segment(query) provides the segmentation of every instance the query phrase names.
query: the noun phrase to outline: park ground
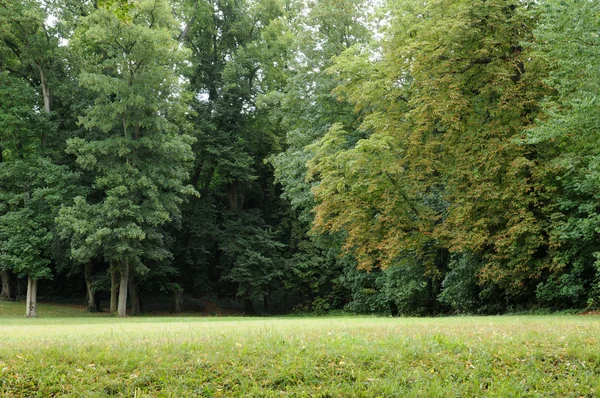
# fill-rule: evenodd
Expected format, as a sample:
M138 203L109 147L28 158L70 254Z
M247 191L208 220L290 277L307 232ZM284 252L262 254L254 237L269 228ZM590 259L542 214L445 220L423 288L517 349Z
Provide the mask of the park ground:
M41 304L38 311L49 315L30 320L22 317L22 303L0 303L0 397L84 396L89 397L117 396L136 397L226 397L230 396L301 397L465 397L487 396L508 397L594 397L600 395L600 317L573 315L420 318L358 317L350 316L326 317L147 317L113 318L106 314L88 315L81 308Z

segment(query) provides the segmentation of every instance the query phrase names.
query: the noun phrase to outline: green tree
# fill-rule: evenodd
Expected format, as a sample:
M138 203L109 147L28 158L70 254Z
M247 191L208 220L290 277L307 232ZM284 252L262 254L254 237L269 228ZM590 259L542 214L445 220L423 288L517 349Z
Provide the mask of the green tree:
M17 113L4 120L8 125L5 130L6 134L14 136L6 144L8 158L24 160L32 170L41 167L44 162L59 164L57 154L64 148L58 136L58 124L56 115L53 111L54 99L54 91L60 84L60 77L65 69L61 61L58 30L48 23L48 4L25 0L12 2L0 2L0 71L5 71L15 78L20 79L35 89L34 94L22 96L23 88L12 94L10 90L16 88L16 84L7 84L8 95L15 94L14 101L6 105ZM29 181L32 186L40 186L48 183L43 171L38 171L41 179L36 182L25 179L21 182ZM15 133L15 120L19 120L22 125L28 124L29 134L22 129L19 133ZM3 287L10 288L8 282L12 280L10 271L3 271ZM28 285L28 296L35 298L35 294L31 294L31 287L37 287L37 282ZM40 227L50 228L52 223L39 220ZM45 252L45 260L50 262L55 253ZM26 117L22 116L27 109L37 115ZM60 170L49 166L47 175ZM26 177L15 170L15 179ZM51 214L56 203L45 208ZM43 117L35 112L44 112L47 116ZM13 167L15 163L10 162L6 167ZM35 301L28 308L35 308ZM18 169L23 171L23 164ZM38 134L35 138L30 134ZM7 187L12 185L7 181ZM33 218L39 216L34 213ZM47 215L38 215L43 218Z
M278 241L272 228L265 224L258 212L246 212L242 213L231 213L224 223L219 248L223 256L221 263L223 269L222 280L233 282L237 285L237 295L244 300L244 312L253 312L252 298L262 298L264 302L264 309L268 311L268 297L278 286L282 277L281 251L284 245Z
M28 278L26 313L28 317L36 317L37 280L52 278L50 249L53 236L54 218L62 201L67 200L75 177L65 167L56 165L49 159L41 155L40 137L54 128L47 115L36 110L36 97L34 89L22 80L11 76L3 71L0 75L0 142L0 204L0 270L5 271L10 270L19 276Z
M334 292L342 297L344 290L336 281L349 259L342 260L339 256L340 238L316 234L309 238L308 233L313 217L312 211L316 204L310 191L316 182L308 180L307 164L315 155L315 151L309 146L325 135L334 124L350 130L356 129L359 123L351 104L331 92L340 82L339 77L327 72L332 63L332 58L352 46L367 43L370 36L364 20L359 19L366 13L367 2L354 0L342 1L324 1L304 3L302 11L290 24L295 38L292 47L297 55L290 60L287 84L279 95L278 110L281 114L281 127L285 134L282 152L269 158L274 167L275 181L282 186L282 197L290 203L294 220L290 240L291 250L295 252L286 262L286 278L310 308L313 301L319 308L324 297ZM330 304L337 301L327 297L325 301ZM362 137L362 133L357 133L356 139Z
M8 1L0 1L0 37L3 41L0 51L2 67L17 76L24 78L34 85L40 87L43 100L43 108L47 113L51 113L51 87L53 78L53 72L56 68L55 64L57 59L58 39L55 29L47 25L46 21L48 13L40 2L29 0ZM42 146L46 146L48 135L44 132L41 137Z
M421 267L437 286L441 286L448 264L448 252L471 252L483 257L484 265L477 275L481 280L499 284L518 300L530 296L547 264L544 254L547 248L544 218L541 210L544 205L544 190L538 175L536 148L519 145L516 141L531 124L537 113L537 104L543 94L535 64L521 43L530 38L535 19L529 11L530 3L498 0L476 3L467 1L397 2L390 3L390 22L384 40L371 47L350 49L341 55L333 69L345 80L336 92L347 97L363 115L362 130L369 134L367 139L356 140L354 132L336 124L314 147L317 153L309 168L319 183L313 190L319 203L316 209L315 228L319 231L338 231L346 234L346 248L355 253L362 267L387 267L405 259L418 258L405 264Z
M176 39L178 32L169 4L163 0L138 1L128 13L128 18L122 18L109 9L98 9L84 19L75 34L73 48L81 54L84 61L83 72L79 78L80 85L96 95L94 103L80 119L80 123L89 133L88 137L69 139L67 151L76 156L78 165L94 175L94 191L86 197L77 197L73 205L61 209L59 221L63 235L72 237L72 255L77 261L84 263L97 256L109 263L112 271L120 272L118 307L119 316L125 316L130 275L146 273L149 262L165 262L171 256L164 243L163 225L180 219L180 207L185 195L194 194L195 190L185 184L193 157L191 150L192 138L182 132L181 121L186 111L185 102L186 95L180 84L177 69L184 56Z
M194 93L193 106L196 114L189 117L194 126L196 162L192 176L192 184L201 194L201 198L191 200L184 210L183 227L176 235L175 265L183 272L180 280L186 289L195 289L204 293L224 288L227 295L235 295L248 285L248 279L236 281L229 277L226 284L223 278L231 274L232 264L238 263L231 253L242 253L232 247L251 238L242 229L229 228L239 219L256 224L246 226L260 234L271 227L275 231L280 230L282 205L272 181L272 169L263 160L279 148L279 117L272 110L277 100L264 94L278 91L285 82L291 36L286 21L288 14L284 2L271 0L252 1L200 0L191 2L184 2L181 8L182 18L187 23L179 39L191 50L190 65L185 74ZM263 277L259 267L255 267L257 280ZM268 268L273 258L260 263ZM274 256L276 251L268 249L264 252ZM273 237L269 236L266 240L274 244Z
M572 0L568 1L543 1L540 10L540 21L534 33L536 38L533 44L535 55L549 65L551 72L545 82L554 91L546 98L543 115L528 136L528 144L544 148L546 185L552 191L553 205L548 212L548 217L552 222L551 237L553 262L551 272L537 287L537 295L541 302L558 307L585 305L587 299L591 305L598 306L599 258L597 247L599 242L598 225L600 210L597 204L600 172L599 153L597 143L599 138L600 116L597 105L600 92L597 82L600 76L597 66L600 61L600 55L597 50L600 5L594 2Z

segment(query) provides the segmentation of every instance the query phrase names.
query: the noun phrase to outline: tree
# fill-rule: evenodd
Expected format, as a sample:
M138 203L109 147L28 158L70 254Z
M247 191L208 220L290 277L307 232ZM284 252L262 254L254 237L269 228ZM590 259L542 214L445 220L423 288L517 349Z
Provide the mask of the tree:
M56 165L49 159L41 155L40 136L52 130L52 124L45 113L41 113L35 109L36 99L34 90L23 81L2 72L0 76L0 118L2 125L0 143L3 152L0 165L0 269L13 272L19 276L28 278L26 313L28 317L36 317L37 280L53 277L49 266L51 256L49 252L53 235L53 220L62 201L67 199L72 190L71 186L76 176L68 171L65 167Z
M490 281L509 291L517 301L530 296L547 265L545 254L547 249L546 228L542 211L545 195L538 175L536 148L519 145L517 141L531 125L538 111L537 105L544 92L534 63L520 43L530 38L534 20L525 2L499 0L476 3L466 1L410 2L391 3L389 29L385 40L368 48L355 47L343 53L332 70L340 74L343 83L336 91L349 99L363 116L362 129L368 137L357 141L355 132L335 124L315 146L316 156L310 164L310 170L319 183L313 190L317 200L315 227L317 231L337 231L346 234L346 248L356 254L362 267L389 267L403 258L416 257L419 261L405 263L421 266L437 286L441 286L448 264L448 252L470 252L481 256L485 263L478 276L481 282Z
M73 48L81 54L84 61L83 72L79 77L80 85L96 95L94 103L80 119L80 123L88 132L87 136L68 140L67 152L75 156L81 168L94 174L94 191L86 197L78 197L72 205L61 209L59 220L63 236L73 236L71 252L76 261L84 263L95 257L100 257L110 264L111 270L120 272L118 314L122 317L126 315L127 295L130 276L134 273L143 274L151 262L162 263L169 260L170 254L165 245L162 226L179 219L181 205L186 195L195 194L195 190L185 184L193 157L191 150L192 138L183 132L181 122L185 114L185 96L176 70L184 55L176 39L178 31L167 0L147 0L136 3L128 12L128 18L123 18L111 8L101 8L84 18L73 39Z
M543 148L545 157L544 168L545 184L552 193L552 205L548 210L547 217L553 222L550 234L553 261L551 272L537 287L537 296L542 303L558 307L582 306L587 304L598 307L599 255L597 248L600 236L598 232L600 209L598 205L599 174L598 147L600 120L597 104L600 92L597 84L600 74L596 66L600 60L597 48L597 34L600 24L597 17L600 7L596 2L580 1L559 1L549 0L542 3L540 10L540 22L534 32L536 40L532 42L535 56L549 65L551 72L545 81L553 91L544 101L544 112L540 117L536 127L530 131L526 143Z
M183 3L182 12L186 25L179 40L191 50L190 67L185 71L194 95L192 105L196 114L189 117L194 126L196 162L191 182L201 194L201 198L192 200L185 206L182 230L176 233L175 265L181 270L180 285L186 289L196 289L204 293L225 287L222 295L234 296L249 283L247 279L236 281L228 277L227 283L219 283L229 272L236 260L231 253L242 253L233 248L237 243L251 239L242 229L231 228L237 219L253 223L246 227L260 234L267 230L279 231L283 222L278 218L284 206L272 182L272 171L270 165L265 164L264 159L278 149L281 132L277 117L273 115L271 98L265 98L264 94L280 89L285 83L285 69L291 55L288 48L291 37L286 20L289 15L282 1L264 0L258 1L200 0ZM277 259L270 258L259 263L267 268ZM276 232L265 239L271 243L282 234ZM268 250L271 256L277 251Z
M290 203L293 220L290 241L291 251L295 252L286 262L287 281L307 302L307 307L322 307L321 300L328 303L344 301L345 290L336 283L337 277L349 268L344 265L352 260L339 258L340 238L317 234L308 237L308 231L313 220L313 210L316 204L310 190L316 183L308 179L307 165L315 156L315 149L310 146L323 137L334 124L352 131L359 126L358 116L354 114L352 105L331 92L340 82L339 78L326 70L333 64L332 58L354 45L364 45L369 41L370 35L365 21L360 19L367 11L367 2L354 0L342 1L323 1L303 3L304 8L290 25L295 37L292 48L298 55L290 60L287 83L282 93L269 94L278 99L278 111L281 115L281 127L284 132L283 151L270 157L274 170L275 181L282 186L282 197ZM327 296L334 292L339 295L336 301ZM362 133L357 133L356 138L362 137Z
M268 311L268 295L277 288L282 276L281 251L284 245L278 241L274 233L264 222L258 213L254 212L232 213L224 224L219 246L219 250L223 253L222 266L225 268L221 278L237 284L237 295L244 300L244 311L250 313L254 311L252 303L252 297L261 297L264 301L264 309Z
M8 3L4 1L0 2L0 21L2 26L0 33L4 45L1 51L7 59L2 67L14 74L28 80L35 85L39 84L43 100L43 108L47 113L51 113L51 74L56 58L56 51L58 47L58 38L54 31L46 23L47 13L39 2L30 0L21 0ZM44 131L41 136L42 146L46 146L48 135Z

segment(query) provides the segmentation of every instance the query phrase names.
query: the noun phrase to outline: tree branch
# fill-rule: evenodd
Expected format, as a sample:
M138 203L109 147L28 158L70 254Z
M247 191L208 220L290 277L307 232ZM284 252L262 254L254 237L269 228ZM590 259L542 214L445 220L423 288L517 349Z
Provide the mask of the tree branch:
M186 25L184 29L181 33L178 39L178 40L181 44L184 41L188 34L196 19L199 2L199 0L196 0L194 4L194 9L193 14L190 20Z

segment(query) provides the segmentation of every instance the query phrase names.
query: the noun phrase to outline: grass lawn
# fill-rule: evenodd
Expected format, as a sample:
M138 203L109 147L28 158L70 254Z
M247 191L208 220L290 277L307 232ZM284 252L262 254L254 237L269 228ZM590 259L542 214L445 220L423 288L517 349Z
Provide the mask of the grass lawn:
M58 317L22 319L21 304L0 302L0 397L84 396L88 397L115 396L157 397L220 396L393 397L469 397L473 396L530 397L592 397L600 395L600 316L540 316L421 318L336 317L330 318L269 318L165 317L116 319L106 316L70 317L68 308ZM54 307L48 305L47 312L54 313Z

